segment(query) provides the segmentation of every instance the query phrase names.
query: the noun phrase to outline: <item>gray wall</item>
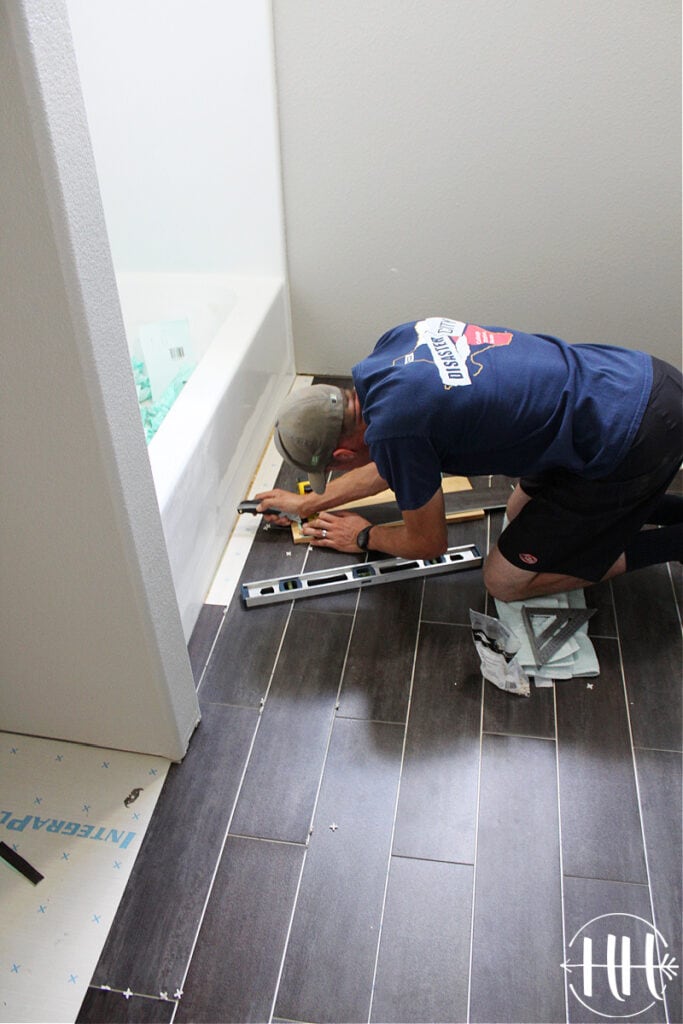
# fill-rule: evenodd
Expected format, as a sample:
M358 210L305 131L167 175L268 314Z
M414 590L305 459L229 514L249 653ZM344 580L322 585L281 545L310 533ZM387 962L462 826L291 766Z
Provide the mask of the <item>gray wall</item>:
M298 372L342 373L369 351L379 334L396 323L434 314L555 334L572 341L600 341L640 348L678 363L680 356L680 18L677 0L273 0L289 271Z

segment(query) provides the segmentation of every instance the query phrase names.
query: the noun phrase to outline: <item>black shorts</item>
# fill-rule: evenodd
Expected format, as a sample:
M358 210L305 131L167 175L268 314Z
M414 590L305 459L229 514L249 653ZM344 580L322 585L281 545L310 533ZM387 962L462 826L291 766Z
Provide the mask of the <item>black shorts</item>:
M612 474L599 480L587 480L561 469L519 479L520 487L531 499L501 534L497 545L501 554L516 567L532 571L567 575L591 582L599 581L624 550L629 541L637 534L661 499L683 461L683 378L677 369L653 357L653 383L649 401L639 428L628 453Z

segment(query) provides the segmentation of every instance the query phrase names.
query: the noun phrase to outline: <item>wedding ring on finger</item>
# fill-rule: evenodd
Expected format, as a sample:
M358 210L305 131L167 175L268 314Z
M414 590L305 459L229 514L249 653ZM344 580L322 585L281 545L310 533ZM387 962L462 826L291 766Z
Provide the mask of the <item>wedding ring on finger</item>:
M325 539L327 536L327 531L326 529L322 529L321 535L322 539Z

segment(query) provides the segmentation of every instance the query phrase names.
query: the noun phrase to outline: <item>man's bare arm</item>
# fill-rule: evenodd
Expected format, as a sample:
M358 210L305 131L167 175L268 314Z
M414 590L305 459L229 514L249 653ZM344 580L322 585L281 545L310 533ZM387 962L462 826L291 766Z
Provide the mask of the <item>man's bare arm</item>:
M311 493L302 496L282 489L275 489L255 495L260 503L259 511L272 507L304 519L315 515L322 511L339 506L348 502L379 493L388 488L387 482L380 476L374 463L370 462L366 465L349 471L331 481L322 495Z
M419 509L402 513L403 523L395 526L373 525L369 541L369 549L392 555L409 558L435 558L447 549L448 543L443 492L440 488L427 503ZM369 521L354 512L333 512L323 511L313 524L304 525L303 532L315 546L333 548L340 551L357 553L359 549L356 543L357 535Z

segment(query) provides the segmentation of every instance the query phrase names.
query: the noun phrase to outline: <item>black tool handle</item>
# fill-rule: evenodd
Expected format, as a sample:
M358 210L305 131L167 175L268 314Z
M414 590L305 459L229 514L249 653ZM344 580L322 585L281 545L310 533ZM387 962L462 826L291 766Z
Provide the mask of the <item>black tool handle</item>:
M257 514L257 508L260 502L256 500L244 500L238 505L237 510L239 514L249 513L252 514ZM282 516L281 511L274 508L268 508L261 514Z

